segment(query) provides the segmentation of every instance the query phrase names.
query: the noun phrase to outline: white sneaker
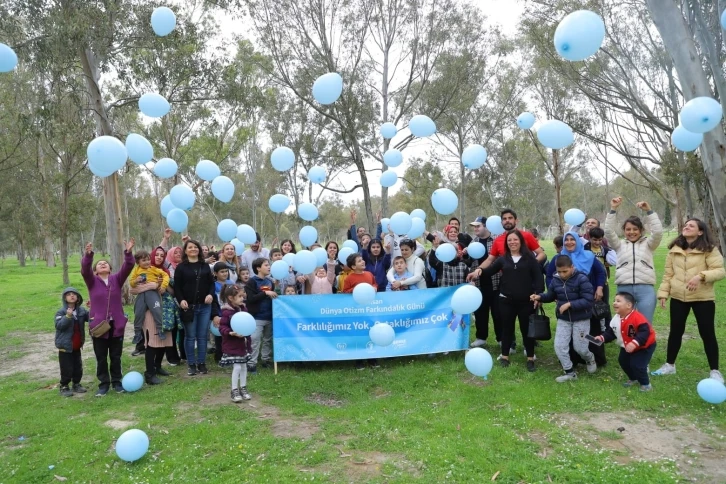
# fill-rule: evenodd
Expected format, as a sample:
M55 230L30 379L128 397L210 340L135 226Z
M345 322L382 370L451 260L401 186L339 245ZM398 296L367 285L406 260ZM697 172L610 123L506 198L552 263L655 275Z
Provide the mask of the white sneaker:
M470 344L470 347L475 348L480 347L488 345L487 344L486 340L481 339L477 338Z
M526 349L526 347L523 351L524 356L527 357L528 357L528 355ZM533 361L536 361L537 359L536 353L532 358L533 358Z
M675 364L671 364L665 363L662 367L655 371L651 372L652 375L657 376L665 375L676 374L676 369Z
M501 360L503 357L503 356L501 353L497 358L497 360Z
M586 366L588 373L592 374L596 372L597 370L597 365L595 361L593 360L586 365Z
M576 372L573 372L569 373L564 373L566 374L560 376L555 379L556 382L560 383L577 380L577 374Z
M710 378L718 381L723 384L724 383L724 379L722 375L719 370L711 370L710 374Z

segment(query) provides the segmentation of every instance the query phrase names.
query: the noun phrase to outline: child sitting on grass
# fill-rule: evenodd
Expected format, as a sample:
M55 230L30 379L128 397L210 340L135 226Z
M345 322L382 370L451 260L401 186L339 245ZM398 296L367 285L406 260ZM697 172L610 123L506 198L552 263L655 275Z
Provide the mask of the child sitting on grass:
M394 270L393 275L394 281L403 281L414 276L407 269L407 264L403 256L396 256L393 261L393 266ZM397 288L392 288L392 282L390 280L386 287L386 291L392 291L409 290L418 289L416 285L402 285Z
M55 338L55 344L59 351L58 355L61 375L60 384L60 396L71 397L75 393L84 393L88 391L80 384L83 374L81 351L85 338L85 325L89 318L88 313L82 305L83 299L78 291L72 287L67 287L62 294L62 307L56 312L55 319L56 333ZM68 387L72 380L72 389Z
M247 363L252 352L251 343L251 338L242 336L234 332L231 327L231 320L235 313L246 311L244 303L245 293L241 287L234 285L227 285L223 288L221 298L223 302L221 307L222 313L219 330L222 335L222 357L218 365L224 367L233 366L231 396L233 402L238 403L252 398L247 389Z

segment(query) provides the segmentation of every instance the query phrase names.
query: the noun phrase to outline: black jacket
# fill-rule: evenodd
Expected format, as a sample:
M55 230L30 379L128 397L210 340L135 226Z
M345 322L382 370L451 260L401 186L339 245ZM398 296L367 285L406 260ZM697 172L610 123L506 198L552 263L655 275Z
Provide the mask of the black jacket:
M177 267L174 276L174 285L175 297L179 303L184 299L189 305L204 304L205 296L210 295L214 300L215 294L215 287L213 274L208 264L201 260L195 263L185 262L180 263ZM198 284L196 279L199 278Z
M502 272L499 288L500 295L513 300L529 301L529 296L535 294L543 292L544 288L543 278L540 265L533 255L523 256L516 264L509 254L497 258L488 268L482 270L481 277L494 275L501 270Z
M79 292L73 287L68 287L63 291L62 298L62 307L55 313L55 326L56 330L55 339L55 344L58 349L65 352L72 352L72 342L75 324L80 324L81 348L85 341L85 335L86 333L85 326L89 319L89 313L83 306L83 299ZM67 293L76 293L78 300L75 306L75 315L71 318L66 317L67 305L65 298Z

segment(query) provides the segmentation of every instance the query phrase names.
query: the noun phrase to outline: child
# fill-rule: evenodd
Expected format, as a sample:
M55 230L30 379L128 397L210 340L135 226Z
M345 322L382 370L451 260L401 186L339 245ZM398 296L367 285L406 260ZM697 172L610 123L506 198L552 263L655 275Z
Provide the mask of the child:
M62 307L56 312L55 319L56 334L55 339L55 344L59 351L58 355L61 375L60 384L60 396L71 397L75 393L84 393L88 391L80 384L83 373L81 350L85 340L85 325L88 320L88 313L82 305L83 299L78 291L72 287L67 287L62 294ZM68 387L71 381L73 382L72 390Z
M211 314L211 323L214 327L219 328L221 315L222 315L221 308L223 301L221 297L221 292L225 285L234 283L229 278L229 268L226 262L219 261L214 264L213 269L215 280L215 301L213 301ZM222 337L214 335L214 360L219 364L222 357Z
M286 286L283 295L286 296L297 295L297 292L295 286Z
M256 319L256 330L252 337L252 351L250 360L248 364L248 372L256 374L257 360L261 353L263 369L271 367L272 349L272 302L278 295L274 290L276 284L269 278L270 270L270 262L265 258L259 257L252 262L252 269L255 274L246 284L245 289L247 296L248 312Z
M352 268L345 264L341 264L342 269L335 279L334 288L334 293L343 293L345 286L345 281L350 274L352 274Z
M323 267L318 267L316 270L311 282L311 294L332 294L332 287L335 279L334 268L331 270L327 270Z
M625 292L617 292L613 305L616 314L605 333L595 337L601 341L608 342L617 339L621 347L619 361L621 367L628 377L627 381L623 383L623 387L630 387L637 383L640 383L640 391L647 392L652 390L647 369L656 347L656 334L651 324L643 314L634 309L635 299L632 294Z
M343 293L352 293L356 285L363 283L368 283L375 289L377 288L375 278L372 273L365 271L365 262L362 256L354 253L348 256L346 260L346 265L354 270L345 278ZM378 369L379 365L377 359L369 359L368 363L373 367ZM361 370L365 368L364 364L362 360L356 360L356 369Z
M554 277L546 293L532 295L530 299L535 302L535 307L540 300L542 303L557 301L556 308L558 315L555 339L555 351L566 373L556 378L556 382L565 382L578 379L569 354L570 341L573 340L574 350L586 361L588 373L593 373L598 369L593 356L588 347L589 343L584 336L590 332L590 318L592 311L594 296L593 287L588 277L576 270L570 257L566 255L559 255L556 259L556 265L557 273Z
M398 256L393 259L394 275L394 281L403 281L413 276L407 269L406 260L402 256ZM392 282L388 282L386 287L386 291L392 291L407 290L418 289L416 285L402 285L397 289L392 288Z
M230 322L234 314L245 311L244 300L245 294L243 289L234 284L224 286L221 296L223 303L221 307L222 314L219 327L221 335L223 355L219 363L221 367L233 366L231 397L233 402L238 403L252 398L247 389L247 365L251 352L251 338L239 335L232 330Z
M244 288L250 279L250 275L249 270L248 268L238 268L238 279L237 284Z
M135 356L145 352L144 346L143 323L147 309L151 312L154 319L154 322L159 334L163 334L162 321L162 311L160 291L166 290L169 283L169 275L163 270L151 264L151 256L149 252L141 250L137 252L134 257L137 264L131 273L129 282L132 288L139 284L147 282L158 282L159 286L158 290L148 290L137 295L134 304L134 335L132 343L137 345L135 350L131 355Z
M289 271L287 276L281 279L273 279L273 282L275 282L276 288L275 292L279 295L284 294L288 287L292 286L296 294L299 292L299 286L295 272L291 268ZM277 248L270 249L271 264L279 260L283 260L283 255L281 249Z

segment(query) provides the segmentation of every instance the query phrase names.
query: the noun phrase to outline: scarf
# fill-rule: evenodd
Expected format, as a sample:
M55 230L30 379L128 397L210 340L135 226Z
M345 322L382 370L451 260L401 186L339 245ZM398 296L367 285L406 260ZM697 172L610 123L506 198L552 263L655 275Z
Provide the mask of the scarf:
M159 265L155 264L156 258L156 254L158 250L162 250L164 254L164 260L166 261L167 256L168 256L167 252L163 247L159 246L158 246L154 249L152 259L152 266L162 270L168 274L171 278L171 276L170 272L166 266L165 262L163 262Z
M569 236L573 237L576 244L574 252L568 252L564 245L560 254L569 256L571 258L576 269L587 276L591 271L595 256L591 251L586 251L578 234L572 231L566 233L563 239L563 242Z

